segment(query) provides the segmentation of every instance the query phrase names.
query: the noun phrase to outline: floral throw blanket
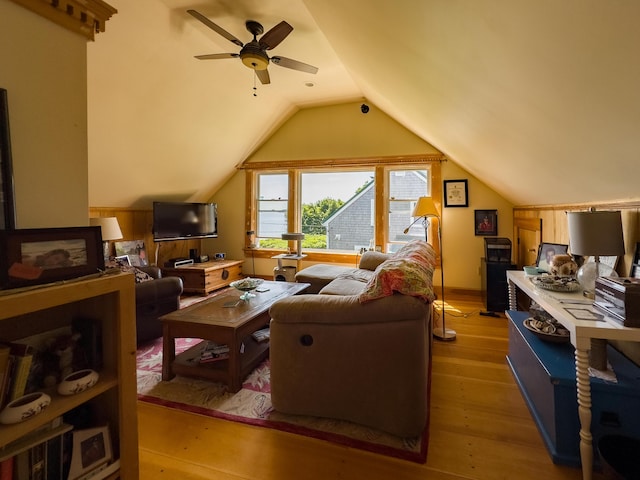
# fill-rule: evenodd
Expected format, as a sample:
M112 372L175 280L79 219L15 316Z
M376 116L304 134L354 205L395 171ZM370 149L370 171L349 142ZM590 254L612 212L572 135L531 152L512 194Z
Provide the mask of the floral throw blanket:
M432 302L435 298L432 281L435 262L435 253L432 246L423 240L413 240L405 245L390 258L379 265L363 291L358 298L359 302L363 303L394 294L395 292L419 298L427 303Z

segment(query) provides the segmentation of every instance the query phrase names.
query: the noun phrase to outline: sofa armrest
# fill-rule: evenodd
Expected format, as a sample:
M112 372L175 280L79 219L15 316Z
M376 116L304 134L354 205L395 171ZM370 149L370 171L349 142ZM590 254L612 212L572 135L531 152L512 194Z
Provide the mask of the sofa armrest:
M156 266L139 266L135 268L137 268L142 271L146 273L150 276L156 279L162 278L162 274L160 268Z
M391 255L379 252L373 251L365 251L362 256L359 263L359 268L372 271L376 269L378 265L379 265L391 257Z
M417 298L398 294L362 304L358 301L358 295L300 295L283 298L274 303L270 309L270 315L273 321L281 323L349 324L360 323L364 324L393 322L418 318L422 319L430 313L430 305L423 302Z
M178 277L174 277L168 276L137 284L135 288L136 303L140 304L157 301L157 299L168 298L174 297L175 298L179 297L182 293L183 289L183 281Z

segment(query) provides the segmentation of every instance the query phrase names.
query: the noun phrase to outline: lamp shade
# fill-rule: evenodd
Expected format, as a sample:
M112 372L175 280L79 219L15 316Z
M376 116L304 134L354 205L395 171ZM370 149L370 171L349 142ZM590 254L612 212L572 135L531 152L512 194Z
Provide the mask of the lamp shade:
M567 212L570 244L571 253L575 255L588 256L617 256L624 255L624 243L620 211L584 211L580 212Z
M122 239L123 237L118 221L116 217L95 217L90 219L90 226L100 226L101 230L102 240L107 241L119 239Z
M439 217L438 211L436 208L435 203L431 197L419 197L419 198L412 213L412 217L423 217L434 216Z

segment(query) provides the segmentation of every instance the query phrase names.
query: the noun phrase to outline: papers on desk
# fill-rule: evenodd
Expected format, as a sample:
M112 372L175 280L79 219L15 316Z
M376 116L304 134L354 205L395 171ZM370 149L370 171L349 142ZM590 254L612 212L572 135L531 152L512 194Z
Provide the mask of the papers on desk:
M571 308L565 307L565 310L569 313L575 318L579 320L583 320L604 321L604 315L597 313L593 309L589 308Z

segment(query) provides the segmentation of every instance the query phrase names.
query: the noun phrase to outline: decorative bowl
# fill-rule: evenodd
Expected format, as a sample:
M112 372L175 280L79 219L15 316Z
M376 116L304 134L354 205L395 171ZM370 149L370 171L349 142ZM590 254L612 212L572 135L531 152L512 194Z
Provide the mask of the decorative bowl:
M535 286L545 290L548 290L562 292L573 292L578 291L581 287L576 278L572 276L566 276L546 275L541 275L528 277Z
M523 321L525 328L532 332L541 339L545 341L557 343L567 343L570 339L570 335L568 330L567 330L559 323L555 319L551 318L543 320L537 319L530 317Z
M230 286L240 291L244 292L244 294L240 296L240 300L247 301L251 298L256 296L250 292L254 290L263 283L264 279L252 278L248 277L230 283Z

